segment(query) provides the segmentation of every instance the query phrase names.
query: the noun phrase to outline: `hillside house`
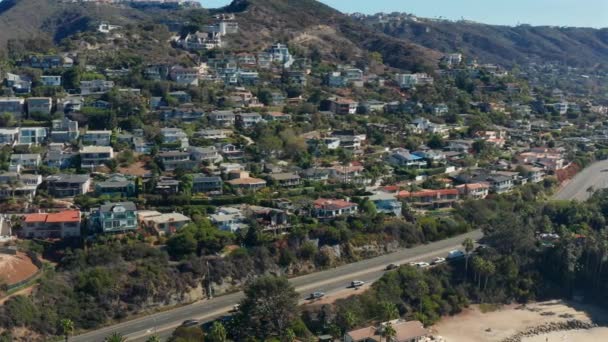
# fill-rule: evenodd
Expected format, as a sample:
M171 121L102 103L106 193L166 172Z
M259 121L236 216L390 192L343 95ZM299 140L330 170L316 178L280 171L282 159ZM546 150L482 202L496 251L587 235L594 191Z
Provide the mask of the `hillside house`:
M58 238L79 237L81 234L81 212L78 210L68 210L55 213L39 213L23 215L23 222L21 230L18 235L23 238L47 239L52 238Z
M313 204L314 212L314 216L321 219L329 219L345 215L357 214L358 208L357 204L348 201L337 199L328 199L320 198L315 200Z
M34 113L46 114L50 114L52 109L52 98L48 97L31 97L26 99L27 110L30 115Z
M108 146L85 146L80 149L81 167L87 169L92 169L99 166L103 165L107 162L114 158L114 151L112 147Z
M193 181L192 188L192 193L195 194L200 193L217 195L222 194L223 190L223 181L221 177L215 176L209 176L202 174L192 174Z
M48 193L54 197L63 198L86 194L90 190L91 184L91 178L87 175L77 175L60 174L56 175L48 176L45 180Z
M169 235L178 231L191 222L190 218L180 213L161 213L157 211L148 211L139 211L137 215L140 223L143 228L151 229L160 235Z
M130 231L138 230L137 213L136 205L132 202L120 202L118 203L111 203L105 204L96 209L94 209L91 215L91 219L94 227L96 227L103 233L124 233Z
M80 81L80 95L93 95L104 94L111 90L115 86L114 81L100 80L93 80L89 81Z
M51 141L57 143L65 143L77 140L79 136L79 129L77 121L73 121L65 117L64 118L55 120L52 121L51 136Z
M114 174L104 181L98 182L95 183L95 193L98 195L120 196L123 197L134 197L137 193L137 188L135 182L131 179L121 174Z
M21 127L19 133L19 144L42 144L46 140L47 136L47 129L44 127Z

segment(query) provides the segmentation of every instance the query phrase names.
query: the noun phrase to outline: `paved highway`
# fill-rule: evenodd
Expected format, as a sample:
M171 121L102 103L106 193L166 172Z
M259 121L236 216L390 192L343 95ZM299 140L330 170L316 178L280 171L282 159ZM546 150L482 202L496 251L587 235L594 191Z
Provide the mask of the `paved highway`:
M373 282L381 277L386 266L391 263L400 264L416 261L429 261L433 258L439 256L445 257L450 250L461 248L462 242L467 238L480 239L482 235L481 231L477 230L460 236L408 249L404 249L393 253L328 270L290 279L290 281L301 295L303 300L310 292L321 291L330 294L343 290L354 280L361 280L367 282ZM155 334L165 338L186 319L197 319L203 321L211 320L224 315L232 309L233 305L239 302L244 295L240 292L199 302L167 311L142 317L73 337L70 341L79 342L102 342L104 338L113 332L119 332L130 341L145 341L146 337Z
M574 200L583 201L589 198L593 193L590 189L596 190L604 188L608 188L608 160L604 160L595 163L585 169L578 174L553 196L553 199L558 200Z

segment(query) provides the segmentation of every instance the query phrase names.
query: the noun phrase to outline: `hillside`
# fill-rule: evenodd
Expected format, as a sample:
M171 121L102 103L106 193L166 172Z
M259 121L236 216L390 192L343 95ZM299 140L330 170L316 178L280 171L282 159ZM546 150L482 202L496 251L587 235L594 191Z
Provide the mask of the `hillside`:
M64 3L54 0L5 0L0 3L0 49L5 48L8 39L48 39L57 41L79 31L87 29L92 23L103 20L109 20L117 24L124 24L135 21L141 21L150 17L143 12L128 8L109 6L98 6L93 4L77 3Z
M537 26L522 25L514 27L506 26L488 25L463 21L458 22L427 20L404 15L400 15L397 20L378 20L378 15L360 18L360 22L364 23L380 32L402 39L419 44L428 48L444 52L461 52L485 62L507 65L532 61L547 61L564 63L573 66L595 66L601 63L605 63L608 56L608 29Z
M398 39L376 31L361 24L336 10L317 1L311 0L235 0L232 4L226 7L225 11L236 12L241 29L239 42L242 49L259 48L280 40L295 43L303 49L317 49L329 59L336 59L345 62L354 61L360 58L366 58L366 54L370 52L380 52L383 56L385 63L395 68L408 69L415 71L429 68L439 58L440 54L427 48Z

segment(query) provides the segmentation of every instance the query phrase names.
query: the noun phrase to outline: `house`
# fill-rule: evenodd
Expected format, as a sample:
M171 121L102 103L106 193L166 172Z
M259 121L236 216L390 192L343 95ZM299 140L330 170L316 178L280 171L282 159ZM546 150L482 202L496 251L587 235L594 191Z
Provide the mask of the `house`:
M307 76L306 72L302 71L289 71L287 74L288 82L293 85L304 87L307 85Z
M405 191L401 191L398 195L399 198L407 201L417 208L424 209L430 208L434 209L441 208L450 207L459 200L459 191L456 189L441 189L439 190L425 190L413 192Z
M220 163L223 161L223 157L215 146L203 147L196 147L192 146L188 148L188 152L190 152L192 159L198 162L205 162L213 164L216 163Z
M328 199L320 198L315 200L313 204L314 210L314 216L321 219L325 219L334 218L340 216L354 214L358 212L358 208L357 204L349 202L344 200L336 199Z
M191 160L190 153L186 152L176 151L168 151L166 152L161 152L156 156L162 164L165 171L173 171L178 168L185 170L192 169L196 164L196 162Z
M58 238L79 237L81 234L81 212L78 210L68 210L55 213L39 213L23 215L22 229L19 233L20 237L25 238L45 239L52 238Z
M30 55L25 63L25 64L33 68L44 69L49 69L63 67L69 67L70 62L68 60L70 59L57 55L44 55L40 56L34 55Z
M64 98L57 99L57 110L66 113L80 111L82 108L85 102L84 98L81 96L68 96Z
M483 199L487 197L489 193L490 187L489 183L485 182L475 183L463 184L456 187L461 197L466 197L479 200L479 199Z
M291 66L295 61L288 48L285 44L277 43L272 45L268 52L272 58L272 62L276 62L281 64L283 68L287 69L291 67Z
M353 163L346 165L335 165L331 167L327 168L330 178L334 180L339 182L350 183L363 184L369 182L363 178L363 173L366 168L362 165Z
M8 145L12 146L13 145L18 141L19 133L19 128L0 128L0 145Z
M512 190L515 184L514 185L515 178L510 175L503 175L495 173L489 173L483 170L478 170L459 174L455 178L456 181L463 184L468 184L484 182L489 184L491 192L499 194L507 192ZM514 173L514 175L518 175L518 173Z
M263 121L263 119L261 115L257 113L241 113L235 115L235 124L243 128L250 128Z
M337 115L341 115L356 114L358 105L358 102L350 99L342 98L338 98L336 99L330 100L330 111Z
M93 226L98 228L103 233L124 233L128 231L132 231L137 230L138 226L137 217L137 210L136 205L132 202L120 202L118 203L110 203L102 205L99 208L95 209L91 216L93 222Z
M42 144L46 139L47 135L47 131L45 127L21 127L19 130L19 144Z
M25 100L23 98L9 97L0 97L0 113L9 113L13 115L16 119L20 119L24 111Z
M112 131L108 130L87 130L87 132L82 136L82 140L83 144L89 145L102 146L111 146L111 141Z
M82 168L91 169L102 165L106 162L114 158L114 151L112 147L108 146L85 146L80 149L81 166Z
M203 110L192 105L184 105L174 108L162 108L159 112L159 117L164 121L170 121L191 122L199 120L204 118L205 114Z
M324 183L328 181L329 180L330 172L328 169L320 168L310 168L300 172L300 175L302 179L313 182L320 182Z
M434 165L444 164L446 161L446 156L444 152L432 150L428 149L430 150L418 151L411 153L422 158L428 163Z
M9 171L15 172L19 172L23 169L36 170L40 166L41 162L41 158L40 154L14 154L10 156Z
M72 197L86 194L89 190L91 186L91 178L87 175L77 175L60 174L56 175L48 176L45 180L48 194L59 198Z
M179 193L180 185L180 181L172 177L160 176L156 183L155 192L160 194L169 195L175 195Z
M44 164L48 167L56 168L62 170L60 169L65 169L74 167L75 157L79 154L71 152L51 150L47 152L47 153L44 159Z
M43 86L53 87L57 87L61 86L62 82L62 76L58 76L48 75L46 76L42 76L40 77L40 81Z
M399 319L383 323L376 327L367 327L347 332L344 337L344 342L420 342L425 341L429 333L428 332L420 321L407 321L400 319ZM389 324L395 332L394 336L389 338L384 338L384 331Z
M215 32L200 32L196 32L187 34L184 38L177 40L177 45L185 49L194 51L211 50L222 47L222 37L219 33Z
M149 154L154 146L154 144L147 142L144 138L140 137L134 137L133 140L133 144L134 152L146 154Z
M233 160L242 159L244 156L244 151L236 146L232 144L226 144L221 147L221 154L229 160Z
M66 117L61 118L63 119L52 120L51 139L52 142L61 143L65 143L77 140L79 136L79 130L77 121L72 121Z
M340 138L334 137L327 137L322 140L323 144L325 145L328 150L334 150L339 148L341 144L341 142Z
M434 78L425 73L418 73L414 74L396 74L396 80L399 86L403 89L409 89L421 85L430 85L434 83Z
M230 130L216 129L202 129L194 134L195 136L196 137L208 140L219 140L226 139L234 133Z
M80 95L91 95L102 94L106 93L112 89L115 85L113 81L102 80L98 79L99 80L83 81L80 82Z
M26 99L27 110L30 115L34 113L47 114L51 114L52 104L52 98L48 97L31 97Z
M199 69L193 68L173 67L170 72L170 76L173 81L180 85L184 85L199 86Z
M291 121L292 117L290 114L288 114L280 112L270 112L265 114L266 119L269 121L279 121L286 122Z
M523 152L516 156L516 158L519 164L525 164L532 165L540 167L545 170L554 172L562 169L566 167L566 162L561 152L549 149L541 149L535 149L525 152Z
M166 94L170 97L176 100L181 104L184 104L192 102L192 98L190 94L184 91L173 91Z
M134 197L137 193L137 188L135 182L131 179L121 174L114 174L104 181L95 183L95 193L98 195L105 195L127 197Z
M239 208L242 214L249 219L256 222L261 227L263 231L271 231L276 232L279 230L284 230L290 228L287 213L283 210L278 209L246 204L242 204L235 207Z
M229 175L230 181L229 179L226 183L230 184L234 188L246 190L256 190L265 187L267 183L265 180L257 178L250 177L249 172L245 171L232 171Z
M203 174L193 174L192 177L192 193L195 194L199 193L210 194L222 194L223 190L223 182L221 178L216 176L209 177Z
M22 174L14 172L5 172L0 174L0 199L14 198L19 197L27 198L28 200L32 200L35 196L38 188L42 183L42 175Z
M170 145L173 147L180 149L187 149L189 146L189 142L187 134L181 129L177 128L161 128L160 132L163 139L163 144Z
M382 101L374 100L369 100L364 102L360 105L365 109L367 113L383 113L386 103Z
M232 207L219 207L214 214L209 216L211 222L221 230L225 231L236 232L242 229L248 228L247 219L240 209Z
M274 184L281 187L292 187L299 186L301 177L294 173L272 173L268 175L269 180Z
M375 205L377 213L381 213L393 215L397 217L402 217L402 202L397 199L395 195L390 193L380 191L367 198Z
M211 124L218 127L229 127L235 125L236 116L233 111L213 111L208 115Z
M392 150L388 157L387 162L391 165L396 167L417 168L421 168L426 167L427 163L424 158L417 155L411 153L407 150L402 148L398 148L393 150Z
M6 86L11 88L15 94L29 94L31 91L32 83L32 79L28 76L23 76L10 73L6 74L5 82Z
M182 228L191 222L191 218L179 213L161 213L157 211L138 211L138 219L142 227L151 229L162 235L169 235L174 233Z

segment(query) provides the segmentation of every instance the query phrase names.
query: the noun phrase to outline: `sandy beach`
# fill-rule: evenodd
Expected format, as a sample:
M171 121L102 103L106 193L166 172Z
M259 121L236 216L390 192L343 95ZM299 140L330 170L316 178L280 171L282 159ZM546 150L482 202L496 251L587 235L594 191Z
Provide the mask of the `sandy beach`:
M575 319L586 322L590 321L590 310L577 309L560 301L552 301L530 304L525 306L517 305L509 305L492 312L482 313L478 306L472 306L460 314L455 316L442 319L439 323L432 327L434 334L442 336L449 342L499 342L525 329L552 322L562 322ZM579 342L594 341L608 341L608 328L598 328L584 331L568 331L552 333L525 339L524 342L565 341L575 341ZM595 309L592 315L597 320L600 315L602 319L607 318L606 313Z

